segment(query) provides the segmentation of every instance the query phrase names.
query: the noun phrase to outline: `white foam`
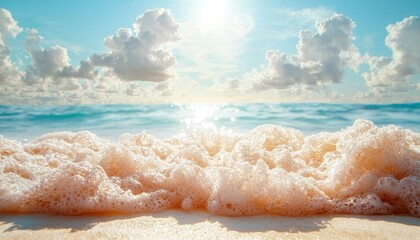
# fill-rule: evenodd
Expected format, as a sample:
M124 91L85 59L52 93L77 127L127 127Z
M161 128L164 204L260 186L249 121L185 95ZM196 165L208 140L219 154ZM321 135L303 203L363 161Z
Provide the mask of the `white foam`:
M135 135L123 134L117 144L101 139L89 132L58 132L44 135L33 141L22 143L0 137L0 212L41 212L63 214L75 214L93 212L154 212L172 208L189 209L203 209L215 214L236 216L264 214L301 215L326 213L379 214L406 213L420 217L420 134L391 125L379 128L369 121L359 120L348 128L336 133L321 133L305 137L298 130L265 124L243 135L218 130L194 128L188 134L167 139L159 139L144 133Z

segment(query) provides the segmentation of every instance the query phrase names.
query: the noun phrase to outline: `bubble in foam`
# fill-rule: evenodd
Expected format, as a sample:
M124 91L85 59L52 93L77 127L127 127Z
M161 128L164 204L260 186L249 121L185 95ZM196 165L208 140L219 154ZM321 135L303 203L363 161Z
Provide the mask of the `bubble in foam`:
M289 215L293 216L326 213L369 214L382 214L405 213L420 217L420 134L394 126L378 127L368 120L357 120L354 125L335 133L321 133L305 137L299 130L270 125L259 126L247 134L237 134L221 130L194 128L184 136L177 136L167 139L160 139L148 134L123 134L116 143L101 139L89 132L57 132L44 135L32 141L23 143L0 137L0 212L40 212L60 214L76 214L94 212L154 212L174 208L187 210L200 209L216 214L233 216L267 214Z

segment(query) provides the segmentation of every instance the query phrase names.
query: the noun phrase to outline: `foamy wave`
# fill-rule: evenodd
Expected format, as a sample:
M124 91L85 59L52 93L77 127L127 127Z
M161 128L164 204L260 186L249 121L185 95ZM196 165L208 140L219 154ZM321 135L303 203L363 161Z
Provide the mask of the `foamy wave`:
M263 125L246 134L236 134L220 130L195 129L186 134L162 140L147 134L121 135L118 143L109 142L89 132L57 132L44 135L26 144L0 137L0 212L20 212L24 213L41 212L63 214L76 214L92 212L154 212L174 208L187 209L203 209L215 214L236 216L262 214L301 215L325 213L377 214L407 213L420 217L420 134L391 125L381 128L366 120L358 120L351 127L335 133L321 133L306 137L298 130L271 125Z

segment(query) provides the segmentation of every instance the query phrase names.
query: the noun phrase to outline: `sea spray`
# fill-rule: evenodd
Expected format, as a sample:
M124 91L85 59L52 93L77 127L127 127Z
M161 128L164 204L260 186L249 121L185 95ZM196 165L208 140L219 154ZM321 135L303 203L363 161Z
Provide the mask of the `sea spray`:
M405 213L420 217L420 134L410 130L391 125L379 128L368 120L357 120L354 125L334 133L323 132L307 136L295 129L272 125L262 125L245 134L233 133L222 129L192 128L186 134L160 139L146 133L121 135L117 143L102 139L87 131L75 132L54 132L25 143L0 137L0 213L36 213L77 214L97 212L144 213L176 208L188 210L198 209L221 215L235 216L269 214L294 216L330 213L363 214L386 214Z

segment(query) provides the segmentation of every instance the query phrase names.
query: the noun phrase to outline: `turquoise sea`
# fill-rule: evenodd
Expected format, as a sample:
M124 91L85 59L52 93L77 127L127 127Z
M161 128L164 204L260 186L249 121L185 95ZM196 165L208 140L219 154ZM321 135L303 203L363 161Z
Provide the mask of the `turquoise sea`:
M294 128L301 131L306 135L318 133L323 131L334 132L352 125L356 119L365 119L373 121L378 126L392 124L420 132L420 103L396 104L381 105L377 104L345 104L297 103L264 104L218 104L208 105L204 104L186 105L179 104L153 105L91 105L69 106L45 106L41 107L25 106L0 106L0 134L8 138L20 140L29 140L46 133L57 131L75 131L88 130L101 137L116 140L121 133L139 133L145 131L159 137L164 138L188 131L192 126L202 125L229 129L235 132L247 132L262 124L271 124Z

